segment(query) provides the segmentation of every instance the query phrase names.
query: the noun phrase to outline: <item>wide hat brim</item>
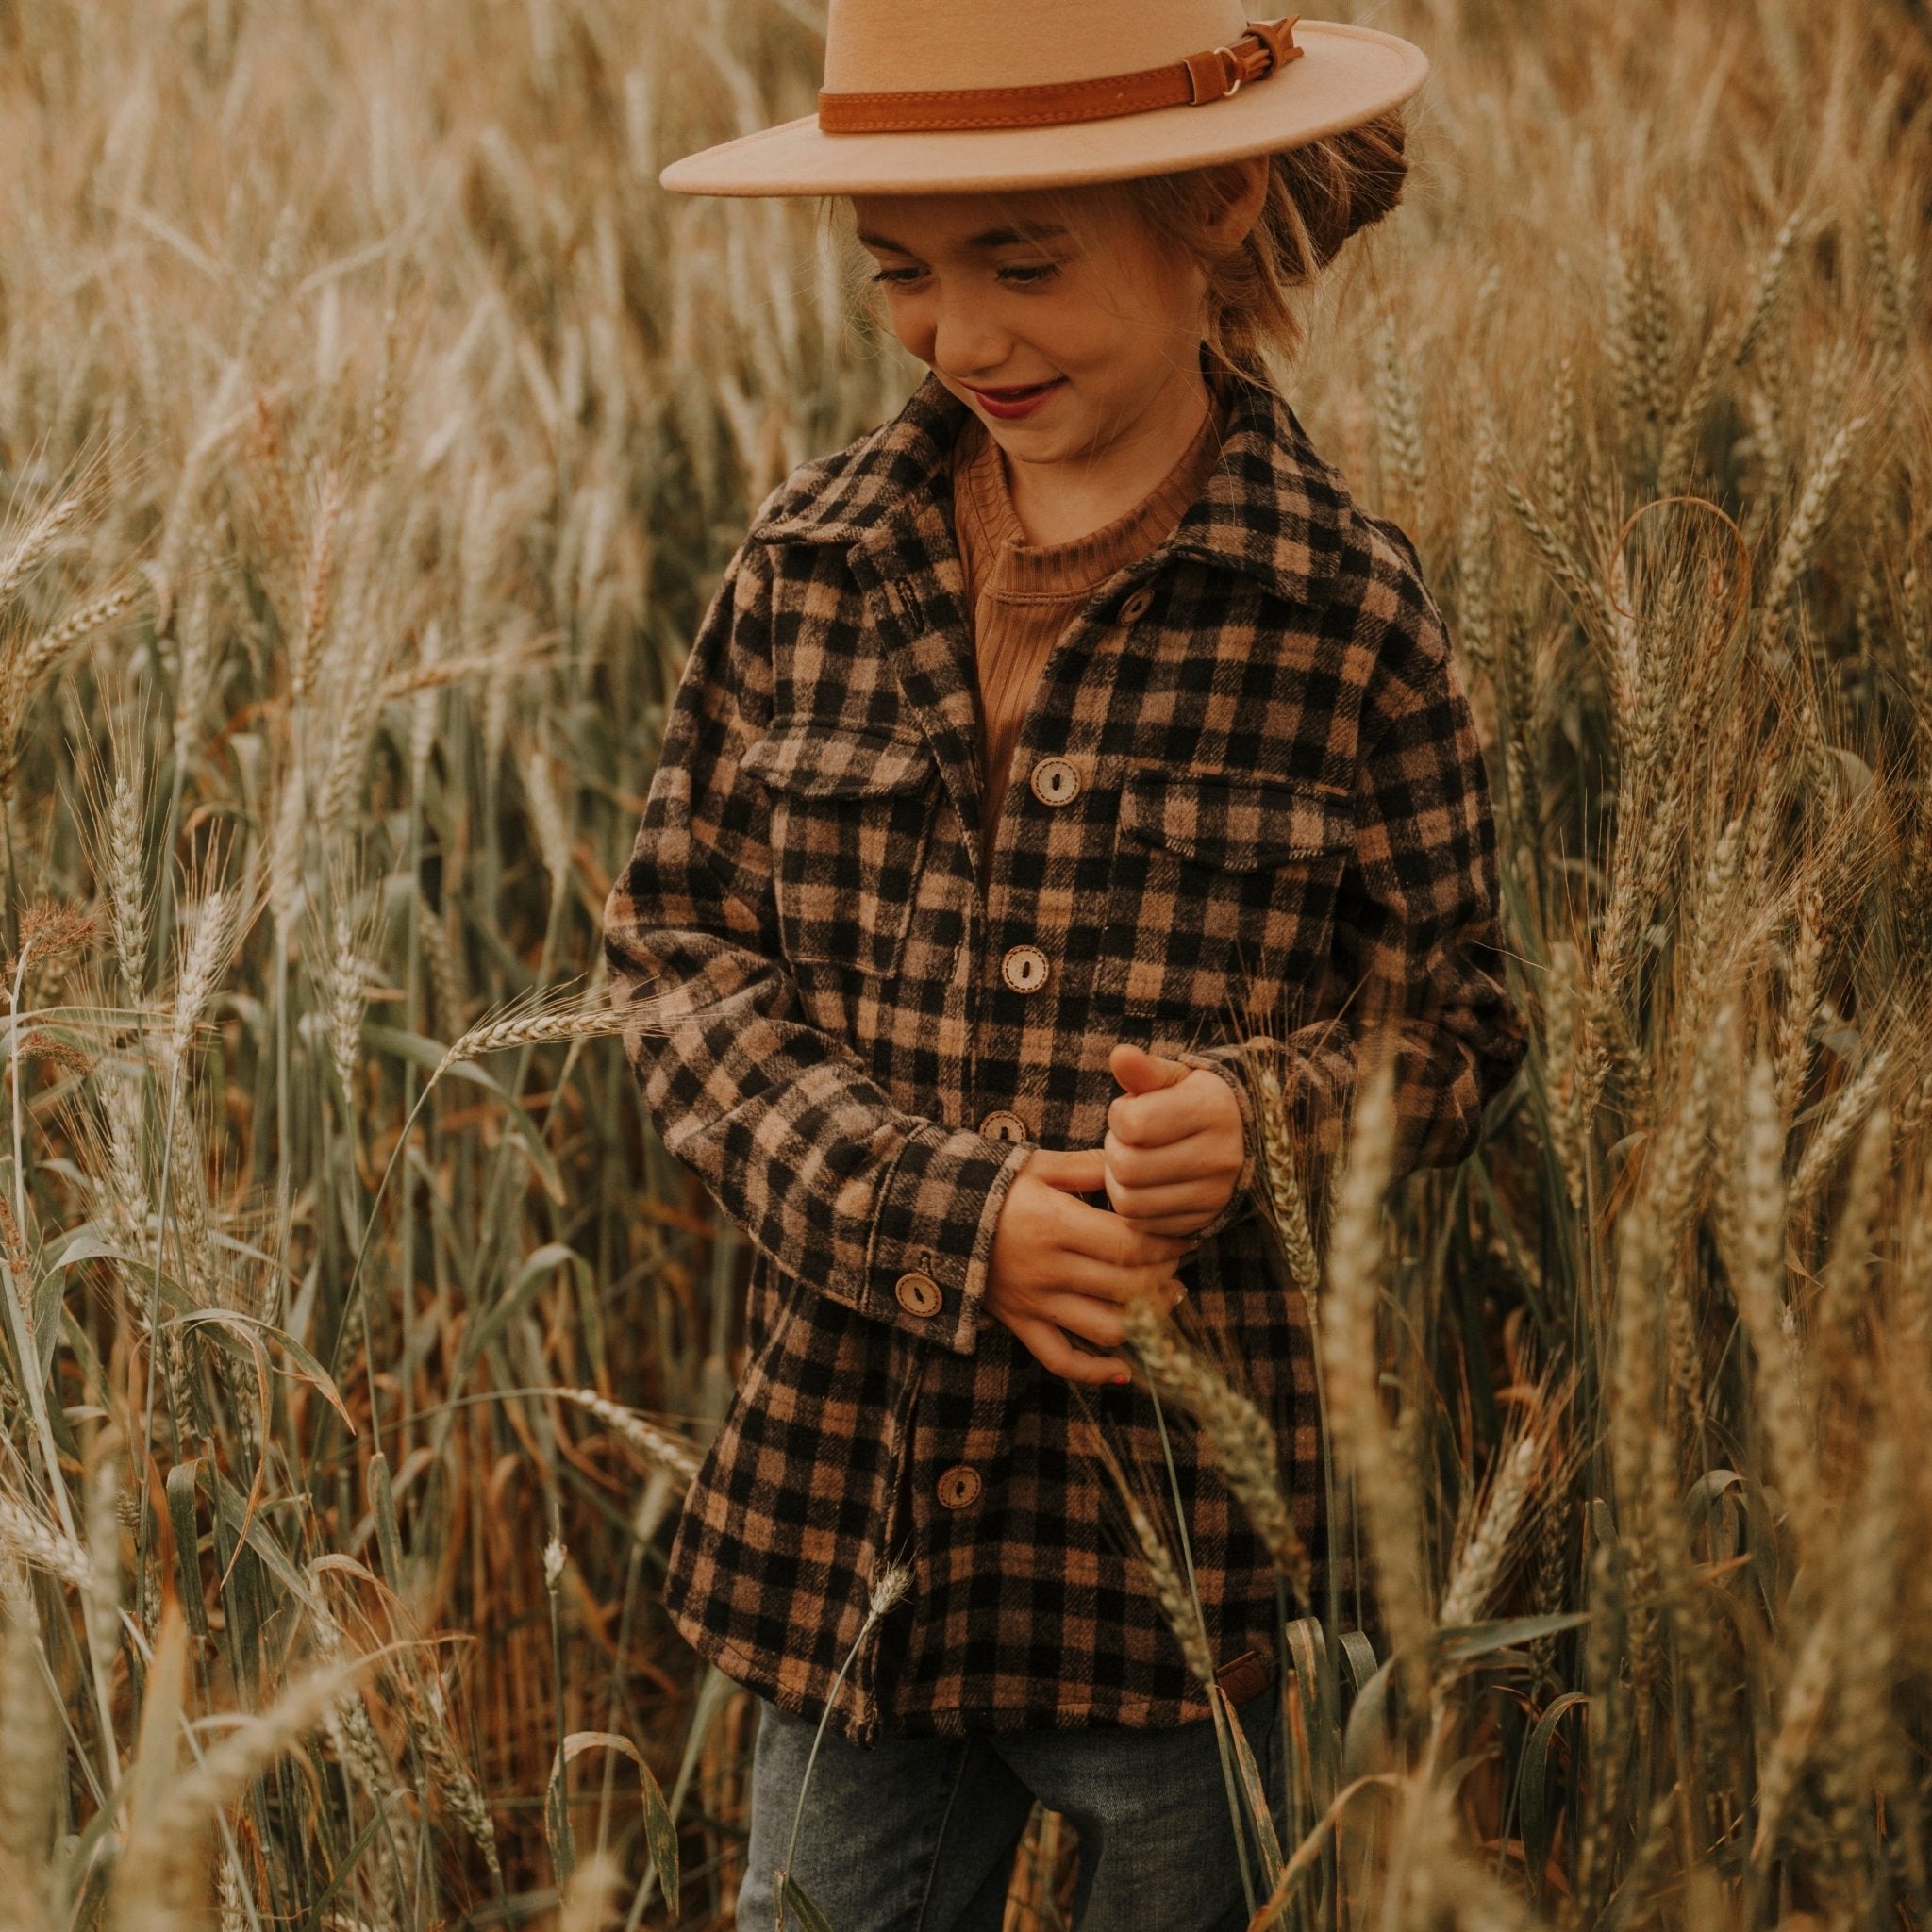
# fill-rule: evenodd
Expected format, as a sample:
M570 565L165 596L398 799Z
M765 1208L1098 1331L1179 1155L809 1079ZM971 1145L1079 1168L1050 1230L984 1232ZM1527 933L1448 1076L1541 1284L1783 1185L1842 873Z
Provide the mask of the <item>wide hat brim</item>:
M826 135L813 114L702 150L670 164L658 175L664 189L688 194L794 196L865 193L933 193L1074 185L1169 173L1305 144L1374 119L1413 95L1426 77L1429 63L1420 48L1398 37L1357 25L1300 20L1293 30L1305 57L1224 100L1073 124L1016 128Z

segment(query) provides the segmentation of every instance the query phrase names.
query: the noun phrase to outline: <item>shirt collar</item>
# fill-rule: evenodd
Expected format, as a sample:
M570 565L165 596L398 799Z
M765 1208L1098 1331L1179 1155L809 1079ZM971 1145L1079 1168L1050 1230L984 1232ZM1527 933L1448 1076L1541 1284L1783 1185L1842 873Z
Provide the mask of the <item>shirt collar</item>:
M1229 417L1219 461L1201 493L1158 550L1243 571L1291 602L1325 602L1327 582L1340 573L1347 553L1365 544L1348 491L1339 475L1314 450L1289 403L1269 388L1229 380L1224 389ZM832 456L808 465L768 497L749 529L753 539L888 547L941 491L950 490L948 468L952 441L969 408L929 373L895 417Z

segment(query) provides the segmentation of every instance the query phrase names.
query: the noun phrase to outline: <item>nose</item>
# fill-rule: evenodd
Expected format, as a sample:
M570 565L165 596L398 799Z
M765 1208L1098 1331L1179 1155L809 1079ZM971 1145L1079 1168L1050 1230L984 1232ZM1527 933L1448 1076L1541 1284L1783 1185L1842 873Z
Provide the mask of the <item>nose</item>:
M970 291L958 289L937 294L933 314L933 337L929 360L938 373L962 383L991 380L1010 360L1011 338Z

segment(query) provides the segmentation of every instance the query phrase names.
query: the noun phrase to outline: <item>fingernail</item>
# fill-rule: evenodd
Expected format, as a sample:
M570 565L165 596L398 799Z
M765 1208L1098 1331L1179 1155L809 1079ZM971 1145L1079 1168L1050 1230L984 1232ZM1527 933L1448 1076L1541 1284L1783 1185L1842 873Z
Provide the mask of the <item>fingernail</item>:
M1132 1380L1129 1374L1123 1372L1116 1374L1112 1379L1113 1386L1125 1386Z

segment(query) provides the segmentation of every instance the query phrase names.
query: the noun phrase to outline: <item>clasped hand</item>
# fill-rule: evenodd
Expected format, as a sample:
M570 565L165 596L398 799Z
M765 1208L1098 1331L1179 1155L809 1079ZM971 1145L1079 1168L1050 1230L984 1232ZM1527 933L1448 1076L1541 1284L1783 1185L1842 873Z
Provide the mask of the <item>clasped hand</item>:
M1127 1373L1117 1357L1083 1353L1068 1338L1114 1350L1124 1338L1124 1305L1149 1295L1170 1309L1182 1291L1174 1268L1197 1243L1191 1237L1224 1209L1239 1178L1244 1152L1240 1108L1221 1075L1122 1042L1110 1053L1110 1070L1126 1091L1109 1105L1106 1138L1099 1148L1067 1151L1036 1149L1021 1168L1005 1197L994 1238L984 1306L1051 1372L1074 1382L1099 1385L1126 1382ZM1111 1213L1077 1198L1104 1188L1113 1209Z

